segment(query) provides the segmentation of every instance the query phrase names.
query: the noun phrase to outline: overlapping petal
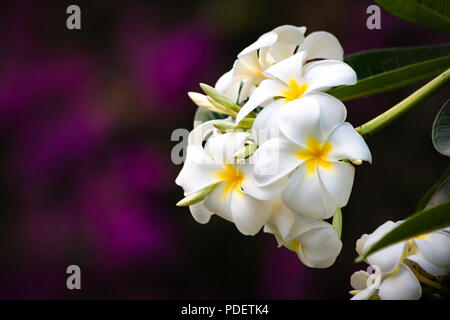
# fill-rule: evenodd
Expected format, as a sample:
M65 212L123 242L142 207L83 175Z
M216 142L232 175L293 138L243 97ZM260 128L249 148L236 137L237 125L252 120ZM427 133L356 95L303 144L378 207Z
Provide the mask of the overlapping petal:
M414 238L414 242L415 242L424 258L426 258L429 262L438 266L446 268L450 268L450 235L443 231L437 231L425 235L419 238Z
M206 154L200 146L196 145L189 145L187 148L187 154L184 166L177 177L175 183L183 188L185 196L200 190L216 183L220 181L220 180L217 176L216 172L220 171L224 168L209 157Z
M333 162L335 163L330 163L329 167L324 167L318 166L317 170L321 181L328 193L334 201L334 202L338 207L342 207L346 206L350 196L353 184L354 178L355 169L351 164L340 162Z
M236 123L238 123L257 107L261 105L267 101L275 97L280 96L280 92L283 90L286 90L286 85L279 81L271 79L268 79L261 82L259 86L255 89L247 102L241 109L238 114L236 118Z
M313 32L308 35L298 50L301 51L308 51L307 60L318 59L333 59L341 61L343 60L343 49L336 37L330 33L322 31Z
M256 184L263 187L275 182L284 177L294 170L298 166L303 162L296 154L299 149L299 147L286 139L271 139L258 148L250 159L250 162L255 164L254 167L254 177Z
M323 186L317 173L315 172L308 172L309 170L307 163L303 163L294 172L282 193L283 202L292 210L298 214L317 219L326 219L331 217L337 209L337 205L326 191Z
M212 212L205 208L203 201L202 201L190 206L189 207L190 211L194 219L199 223L204 224L208 223L210 219L213 214Z
M235 191L231 193L230 202L230 207L232 215L232 219L239 231L245 235L254 235L259 232L259 231L268 220L271 212L271 205L270 201L266 201L258 200L242 192Z
M349 123L345 122L336 127L330 135L327 141L333 146L332 150L328 156L330 160L338 161L343 159L356 160L358 159L366 161L370 163L372 162L372 156L370 151L365 141L364 140Z
M378 266L382 272L386 273L390 273L394 271L400 264L404 258L406 247L406 242L403 241L385 248L374 253L370 255L367 259L368 263ZM366 252L371 246L377 242L386 234L397 226L398 224L391 221L387 221L387 222L380 226L369 236L365 242L363 251Z
M382 300L416 300L420 298L422 294L422 290L421 286L419 282L413 273L405 264L401 264L399 270L383 279L380 286L378 294Z
M332 87L342 85L352 85L356 83L357 77L356 72L348 65L342 61L334 60L323 60L321 61L313 62L305 66L303 76L303 81L308 84L308 91L325 91Z

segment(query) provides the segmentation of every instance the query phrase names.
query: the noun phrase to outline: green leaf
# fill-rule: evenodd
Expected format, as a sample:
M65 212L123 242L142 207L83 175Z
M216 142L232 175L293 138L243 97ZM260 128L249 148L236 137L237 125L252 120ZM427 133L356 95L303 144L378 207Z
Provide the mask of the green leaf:
M200 86L205 93L211 98L224 107L239 113L241 107L223 95L214 88L206 84L200 82Z
M448 0L375 0L381 7L390 13L404 20L435 30L450 34L450 5Z
M450 98L444 105L439 112L434 122L432 130L432 138L433 144L436 150L440 153L446 156L450 157Z
M440 45L436 46L428 46L414 47L394 48L366 51L346 56L343 60L352 67L356 72L358 77L357 83L352 86L342 86L329 90L328 93L343 101L364 97L396 89L436 75L446 70L450 65L450 45Z
M366 259L370 255L390 245L424 234L450 226L450 200L441 204L419 212L410 217L398 226L389 232L381 239L377 242L362 255L356 259L356 262L360 262Z
M416 212L423 211L421 210L426 209L450 199L450 164L444 172L437 182L433 185L421 199L418 204L416 208Z
M342 229L342 212L340 208L339 207L333 216L332 223L332 224L340 240L341 237Z

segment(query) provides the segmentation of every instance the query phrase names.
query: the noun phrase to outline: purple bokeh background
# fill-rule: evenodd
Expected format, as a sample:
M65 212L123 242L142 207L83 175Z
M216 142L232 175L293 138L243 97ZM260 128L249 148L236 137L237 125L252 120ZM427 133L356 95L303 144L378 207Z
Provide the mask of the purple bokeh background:
M369 141L375 164L359 168L350 204L344 211L343 252L333 267L327 270L308 269L288 250L278 249L272 236L261 234L252 238L240 235L233 225L214 217L208 226L199 225L191 217L187 209L174 207L183 194L173 181L181 167L171 164L170 153L175 143L170 141L171 132L177 128L191 128L196 107L187 99L186 91L199 91L198 82L214 83L219 76L230 68L237 53L261 34L281 24L307 25L309 31L328 30L338 37L347 53L383 47L448 43L450 37L404 22L383 11L381 30L367 30L365 9L372 1L287 1L280 3L264 0L211 2L203 0L183 4L166 1L79 2L82 12L82 31L69 31L65 26L67 3L12 1L0 4L0 35L2 42L0 53L0 182L2 210L0 216L0 298L14 299L147 298L199 298L348 299L350 273L361 267L353 264L355 240L388 219L401 219L411 213L420 197L438 177L447 162L433 150L430 138L431 123L447 95L442 92L394 126L387 129ZM358 125L390 107L414 89L408 88L374 97L348 102L349 122ZM66 266L76 264L82 268L82 291L69 291L66 287Z

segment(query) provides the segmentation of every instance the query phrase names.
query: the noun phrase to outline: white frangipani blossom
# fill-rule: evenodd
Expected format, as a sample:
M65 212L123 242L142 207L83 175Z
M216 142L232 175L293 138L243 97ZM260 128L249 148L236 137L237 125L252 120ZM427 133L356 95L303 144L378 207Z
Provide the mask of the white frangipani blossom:
M415 263L418 265L426 272L432 276L442 276L448 274L450 270L450 236L446 230L440 230L423 235L395 244L369 255L366 262L379 271L377 274L370 274L364 271L359 271L353 274L351 280L351 286L359 292L352 299L357 300L374 298L379 298L383 300L412 300L421 298L422 291L421 286L416 274L410 267ZM370 235L365 234L357 241L356 249L359 254L363 254L386 234L402 222L396 222L388 221L379 227Z
M283 123L277 124L277 113L291 102L301 100L300 104L304 106L308 105L310 100L314 100L319 92L327 91L329 88L340 85L351 85L356 83L356 73L350 66L339 60L324 60L311 62L305 64L308 53L305 51L300 51L294 55L274 65L266 70L264 74L268 79L262 81L239 112L236 118L236 123L238 123L257 107L268 103L262 111L255 122L256 128L263 128L282 127ZM335 104L339 104L339 100L327 95L326 98L320 97L318 99L336 100Z
M254 178L257 185L261 187L267 187L288 176L288 181L282 193L282 199L285 205L298 214L317 219L326 219L331 217L335 212L337 208L342 208L347 204L352 188L354 176L354 167L349 161L361 162L362 160L372 162L371 154L364 140L349 123L344 122L345 118L345 108L335 108L320 104L315 99L306 97L291 102L283 107L280 117L284 123L281 129L283 137L266 141L254 152ZM277 170L273 172L273 161L278 161ZM306 105L302 104L307 98L310 102Z
M325 268L329 267L334 263L342 248L342 243L332 225L326 222L313 219L307 217L299 216L293 212L280 201L274 201L272 214L270 219L265 226L265 232L272 233L276 238L279 246L284 246L297 253L300 260L307 266L317 268Z
M337 39L330 33L321 31L312 33L305 37L306 27L298 27L290 25L284 25L260 36L258 40L243 50L238 54L238 58L235 62L232 69L223 75L216 84L216 89L238 103L243 101L250 96L253 91L267 76L263 73L271 66L290 57L299 51L307 51L307 60L320 59L333 59L342 61L343 57L343 50Z
M207 223L212 214L216 214L225 219L234 223L241 233L248 235L255 235L268 220L271 210L271 199L279 197L281 190L280 186L276 184L267 188L260 188L253 182L251 165L247 164L237 165L234 157L235 151L244 146L249 137L248 133L241 132L220 134L214 129L213 124L224 120L207 122L195 128L189 136L186 159L183 167L175 182L182 187L186 196L211 186L215 186L212 192L202 201L189 207L195 220L201 223ZM203 147L202 143L205 137L212 132L213 134Z
M184 189L185 198L177 204L181 206L189 205L193 218L200 223L207 223L214 214L234 223L240 232L246 235L254 235L264 226L265 231L273 234L280 245L294 251L305 265L316 268L327 268L334 263L342 248L342 243L336 230L340 230L340 223L335 227L322 219L327 219L348 203L354 180L354 165L373 160L365 142L353 127L345 121L347 112L343 103L325 92L331 87L356 84L356 74L352 68L343 62L343 50L337 39L327 32L314 32L305 37L306 28L284 25L262 35L257 41L240 52L231 70L223 75L217 82L214 88L200 84L206 95L190 92L189 96L199 107L236 118L209 121L195 128L189 135L186 160L175 182ZM263 107L261 111L251 112L258 107ZM242 128L251 132L238 132ZM417 259L423 258L417 252Z

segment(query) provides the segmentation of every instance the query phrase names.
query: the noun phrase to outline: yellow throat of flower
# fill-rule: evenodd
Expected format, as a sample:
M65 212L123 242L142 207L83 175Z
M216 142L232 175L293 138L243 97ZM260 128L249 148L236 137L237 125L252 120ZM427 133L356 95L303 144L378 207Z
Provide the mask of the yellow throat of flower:
M305 83L301 85L294 79L291 79L288 83L289 89L281 91L281 95L286 98L285 99L285 103L287 103L291 101L296 99L301 98L306 91L309 85Z
M310 138L307 142L307 148L303 150L298 152L297 155L300 159L306 161L307 169L307 173L314 173L316 169L316 166L320 166L328 170L331 166L331 162L328 161L327 158L332 149L331 144L327 143L320 144L316 139Z
M245 176L242 172L238 171L233 165L229 164L227 164L224 170L220 172L217 173L217 177L225 183L224 194L224 196L228 196L231 191L234 190L238 191L240 194L241 190L241 186L243 179L244 181Z

